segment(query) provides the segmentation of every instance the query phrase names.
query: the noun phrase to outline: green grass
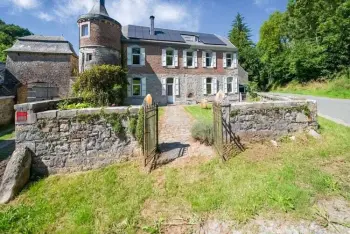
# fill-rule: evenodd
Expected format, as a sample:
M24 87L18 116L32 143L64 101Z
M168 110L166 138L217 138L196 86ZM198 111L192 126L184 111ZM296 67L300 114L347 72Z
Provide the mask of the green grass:
M213 116L212 108L210 105L208 109L203 109L199 106L201 105L192 105L190 106L186 106L184 107L186 111L192 115L195 119L201 121L205 121L212 122Z
M289 93L307 95L335 98L350 99L350 78L342 77L344 78L340 78L326 82L312 82L305 84L300 84L296 82L290 82L287 86L274 89L272 92Z
M350 200L350 145L348 140L350 136L350 129L327 120L320 117L322 140L316 140L304 134L298 135L296 141L282 140L278 148L271 147L269 143L252 145L246 151L223 164L218 158L205 163L190 163L180 167L164 167L150 174L142 173L138 163L128 163L90 172L70 175L51 176L31 185L11 204L0 207L0 233L134 233L143 228L151 229L153 225L163 219L167 220L176 217L190 217L194 220L206 219L208 216L212 218L233 220L244 222L258 215L277 218L287 215L292 219L313 219L313 207L318 199L340 197ZM198 116L198 110L193 112Z
M15 136L15 129L14 125L11 125L3 127L0 129L0 141L4 141L6 140L13 139Z

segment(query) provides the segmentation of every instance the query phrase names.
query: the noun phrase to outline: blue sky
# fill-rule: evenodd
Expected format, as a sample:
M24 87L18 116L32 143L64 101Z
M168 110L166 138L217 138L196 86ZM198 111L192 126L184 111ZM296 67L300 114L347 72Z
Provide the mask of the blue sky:
M257 43L259 36L259 29L263 22L268 19L269 15L276 10L285 11L288 0L218 0L214 1L210 0L106 0L106 6L110 16L116 19L123 25L131 24L144 25L149 26L149 16L154 14L156 18L156 27L213 33L226 37L231 27L232 21L238 11L242 14L252 31L252 39ZM17 24L30 30L35 34L46 35L62 35L73 44L77 50L78 44L78 30L76 22L79 15L88 12L91 8L95 0L0 0L0 18L7 23Z

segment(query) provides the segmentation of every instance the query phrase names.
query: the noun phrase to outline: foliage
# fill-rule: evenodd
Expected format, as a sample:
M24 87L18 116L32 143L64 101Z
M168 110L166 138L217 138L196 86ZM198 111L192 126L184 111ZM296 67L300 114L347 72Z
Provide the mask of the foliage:
M6 62L6 55L4 51L12 46L17 38L25 36L32 35L32 33L27 29L22 28L16 25L11 24L7 24L0 19L0 62Z
M240 55L239 61L243 68L247 70L249 74L249 78L253 85L258 90L268 90L273 87L285 85L292 81L296 81L300 83L321 79L332 80L338 72L348 68L350 61L350 32L348 29L350 26L350 0L337 0L333 1L321 0L290 0L286 12L275 12L271 14L269 19L263 24L260 30L260 38L256 48L252 43L247 43L249 40L249 28L243 21L244 18L239 15L236 18L234 25L236 29L230 31L230 38L232 43L238 46ZM243 33L237 33L241 27ZM246 43L242 43L243 37Z
M213 145L214 141L213 130L213 123L204 121L198 121L192 126L191 130L191 134L194 139L198 141L202 144L211 145Z
M126 92L128 83L127 78L126 71L119 66L107 65L103 65L101 66L95 66L92 68L81 73L73 86L74 95L78 97L82 97L84 101L92 104L96 106L122 105L126 96Z
M197 164L192 163L178 166L165 167L155 173L145 174L140 170L138 162L121 164L98 170L76 174L52 176L32 184L14 201L7 205L0 206L0 225L2 233L92 233L96 232L107 233L137 233L143 230L151 232L164 229L160 226L173 222L175 216L185 215L194 223L207 219L208 215L213 219L245 222L258 216L262 218L275 217L290 217L293 221L301 219L313 219L314 205L320 199L332 199L341 197L348 201L350 197L349 177L350 147L348 140L350 136L350 129L321 118L319 122L321 127L322 140L316 140L305 135L297 135L295 141L281 142L278 148L260 144L253 145L245 151L224 164L215 159ZM162 180L162 186L154 182ZM163 211L159 217L159 208Z
M60 110L66 110L77 109L81 109L93 107L94 106L90 103L82 102L76 103L72 102L68 99L66 99L58 104L57 108Z
M136 138L138 141L139 145L143 148L144 136L144 109L142 108L140 108L138 115L137 125L136 128Z
M272 91L275 92L288 93L292 93L308 95L321 96L335 98L339 98L350 99L350 74L348 75L344 73L339 73L337 78L330 80L313 81L306 83L301 84L296 81L293 81L286 85L281 87L274 87Z

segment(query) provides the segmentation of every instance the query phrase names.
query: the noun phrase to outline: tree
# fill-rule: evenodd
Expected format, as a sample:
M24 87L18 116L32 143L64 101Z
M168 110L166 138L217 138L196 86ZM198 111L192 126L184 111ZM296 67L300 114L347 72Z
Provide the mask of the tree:
M244 21L244 17L239 13L238 12L232 24L232 28L230 32L229 33L229 38L232 44L233 44L240 50L244 48L253 44L250 38L250 34L251 30L249 29L247 25Z
M16 25L11 24L7 24L3 21L0 18L0 62L5 62L6 60L6 55L4 51L12 46L17 38L25 36L32 35L32 33L27 29L22 28Z

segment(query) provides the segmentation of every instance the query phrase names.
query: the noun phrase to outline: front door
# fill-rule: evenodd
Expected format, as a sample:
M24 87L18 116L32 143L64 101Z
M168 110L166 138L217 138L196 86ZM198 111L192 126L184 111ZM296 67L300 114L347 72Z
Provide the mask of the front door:
M174 96L173 94L174 92L173 87L174 89L173 83L168 83L167 86L167 101L169 104L173 104L174 102Z

